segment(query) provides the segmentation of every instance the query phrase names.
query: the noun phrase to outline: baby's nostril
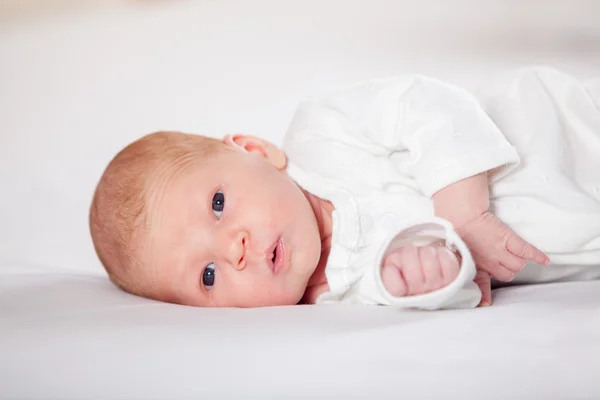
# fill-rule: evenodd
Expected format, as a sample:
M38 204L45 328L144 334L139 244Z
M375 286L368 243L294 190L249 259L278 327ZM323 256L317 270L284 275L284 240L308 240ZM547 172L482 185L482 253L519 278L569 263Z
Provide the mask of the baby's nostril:
M276 248L273 252L272 262L273 261L274 263L276 256Z

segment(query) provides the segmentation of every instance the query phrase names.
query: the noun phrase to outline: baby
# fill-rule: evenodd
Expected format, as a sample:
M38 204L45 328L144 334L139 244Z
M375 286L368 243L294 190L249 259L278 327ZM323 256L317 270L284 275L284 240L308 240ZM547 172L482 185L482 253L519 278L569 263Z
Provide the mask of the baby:
M128 292L158 300L194 306L241 307L344 302L427 309L476 307L491 304L490 275L500 281L538 282L600 278L600 85L586 87L568 76L550 69L536 68L506 73L488 84L477 98L454 86L420 76L404 76L348 86L301 103L286 134L283 149L257 137L231 134L222 140L174 132L160 132L143 137L123 149L110 163L97 186L90 214L90 227L95 248L112 282Z

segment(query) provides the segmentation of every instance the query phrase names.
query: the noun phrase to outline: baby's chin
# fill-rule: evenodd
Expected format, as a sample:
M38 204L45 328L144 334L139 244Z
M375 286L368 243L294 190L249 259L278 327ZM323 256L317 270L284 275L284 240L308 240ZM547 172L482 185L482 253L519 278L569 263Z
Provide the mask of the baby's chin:
M297 305L300 301L303 295L301 294L297 296L289 296L266 299L258 302L255 302L247 306L241 306L244 307L263 307L284 306Z
M247 308L264 307L282 306L297 305L301 300L304 294L304 289L299 289L297 290L288 290L285 294L277 295L273 295L265 297L254 297L246 301L242 301L237 307Z
M255 299L236 301L227 301L214 304L204 304L191 301L180 300L178 301L171 301L164 299L154 299L157 300L181 305L204 308L206 307L213 308L211 307L220 308L256 308L280 306L296 305L301 301L302 296L293 297L287 296L286 297Z

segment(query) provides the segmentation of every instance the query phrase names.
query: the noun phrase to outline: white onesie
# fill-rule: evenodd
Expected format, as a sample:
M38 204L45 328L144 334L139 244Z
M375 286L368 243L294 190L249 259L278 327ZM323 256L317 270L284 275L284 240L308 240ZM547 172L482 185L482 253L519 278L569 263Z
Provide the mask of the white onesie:
M517 233L549 256L552 263L548 268L530 264L515 278L517 282L535 282L568 279L600 279L600 85L585 87L570 77L548 68L531 68L502 75L485 87L478 99L462 89L422 76L406 76L376 80L345 87L301 103L288 130L283 147L289 161L287 172L303 189L334 204L332 245L325 271L330 290L317 298L318 303L348 302L428 309L475 307L481 298L474 282L475 268L467 248L448 222L434 217L432 195L445 186L485 171L490 171L491 211ZM389 295L381 283L380 266L386 252L410 242L421 245L445 238L447 246L460 252L463 258L459 276L449 286L428 294L400 298Z

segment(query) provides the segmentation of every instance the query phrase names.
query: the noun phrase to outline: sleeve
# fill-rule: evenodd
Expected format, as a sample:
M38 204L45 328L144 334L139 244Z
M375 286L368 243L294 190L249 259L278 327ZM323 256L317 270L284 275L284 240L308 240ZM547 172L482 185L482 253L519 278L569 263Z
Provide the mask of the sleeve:
M404 308L414 308L427 310L473 308L477 307L481 299L481 292L473 281L476 273L475 265L468 248L452 228L452 224L442 219L434 218L428 221L413 225L390 237L383 244L372 267L365 273L364 277L345 294L346 299L353 298L360 303L389 305ZM381 264L386 254L409 243L419 246L427 245L443 239L446 247L453 251L457 251L461 255L462 261L459 274L455 280L445 287L430 293L415 296L395 297L389 294L383 284L381 277Z
M498 169L495 180L519 162L518 154L471 94L457 87L421 76L406 76L351 86L305 102L298 109L290 127L283 149L294 158L310 160L306 153L313 153L312 159L332 159L332 155L341 149L358 148L377 157L387 157L399 172L413 179L424 194L429 197L442 188L458 181L488 170Z

